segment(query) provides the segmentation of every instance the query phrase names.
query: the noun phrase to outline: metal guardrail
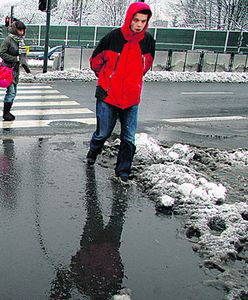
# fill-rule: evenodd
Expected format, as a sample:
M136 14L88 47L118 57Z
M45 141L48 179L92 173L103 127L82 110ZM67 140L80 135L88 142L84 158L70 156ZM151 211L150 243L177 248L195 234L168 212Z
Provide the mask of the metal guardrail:
M244 72L248 71L248 54L219 53L199 51L193 51L189 50L187 51L157 50L155 54L155 59L153 65L153 70L158 70L177 71L182 72L186 71L205 72ZM54 61L54 68L60 70L66 70L75 69L90 68L89 59L92 54L93 49L87 49L83 47L74 47L64 46L61 56Z

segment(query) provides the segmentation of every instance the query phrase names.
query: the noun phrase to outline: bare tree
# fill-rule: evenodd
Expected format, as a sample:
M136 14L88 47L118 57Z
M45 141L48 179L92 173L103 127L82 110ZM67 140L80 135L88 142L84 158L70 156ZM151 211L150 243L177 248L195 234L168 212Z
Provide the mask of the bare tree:
M178 15L178 9L183 16L180 25L184 27L202 28L209 29L237 30L244 29L248 27L248 0L184 0L180 0L179 5L176 6L177 13Z
M95 13L95 7L94 2L93 2L89 0L72 0L72 7L71 5L72 13L72 17L71 21L77 23L79 22L80 14L81 14L83 24L88 24L88 20L89 16Z
M178 19L179 24L178 25L182 27L202 28L206 28L207 26L206 1L206 0L200 1L202 0L180 0L178 4L171 7L176 13L175 15L181 14L181 18L180 22Z
M122 25L123 21L124 21L125 13L128 7L131 2L130 0L99 0L99 8L101 9L102 15L102 21L104 25L109 25L118 26Z

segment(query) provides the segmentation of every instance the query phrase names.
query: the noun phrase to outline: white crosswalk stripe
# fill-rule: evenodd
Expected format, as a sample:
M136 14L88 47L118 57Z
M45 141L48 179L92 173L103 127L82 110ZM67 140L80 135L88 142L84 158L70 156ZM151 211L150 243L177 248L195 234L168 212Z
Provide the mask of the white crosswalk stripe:
M53 101L41 102L43 101L36 102L32 101L24 102L16 102L14 103L14 107L38 107L55 106L76 106L80 105L78 102L74 101L66 100L68 101ZM0 108L4 107L3 106L3 103L0 103Z
M94 116L94 112L87 108L81 108L79 102L72 100L70 100L68 96L60 94L60 92L47 85L41 85L19 84L18 87L18 91L12 109L13 114L16 116L16 120L10 122L8 121L4 121L0 122L0 129L15 128L47 127L51 125L52 122L61 121L72 121L84 124L96 124L96 120ZM4 97L6 90L0 90L0 96ZM3 108L3 103L0 103L0 107ZM92 114L92 117L86 117L91 114ZM67 114L69 118L65 118Z
M19 96L17 95L15 99L16 100L35 99L39 100L38 99L42 100L49 99L68 99L69 97L65 95L58 94L54 95L48 95L44 94L42 95L23 95Z
M23 94L21 95L25 94L23 95L32 94L40 94L44 95L49 94L59 94L59 91L55 90L40 90L36 89L38 90L21 90L19 91L18 89L18 95ZM0 91L0 96L5 95L6 92Z
M32 85L28 86L27 84L20 84L22 83L18 84L18 91L21 90L26 89L24 90L35 89L52 89L52 87L51 86L41 85ZM0 91L4 91L5 93L6 89L4 88L0 88Z
M30 86L23 84L18 84L18 90L23 89L27 90L30 89L52 89L52 88L51 86L41 85L30 85Z
M28 116L32 115L37 116L52 115L56 115L75 114L87 114L92 113L92 111L86 108L72 109L63 109L59 108L61 109L39 109L33 110L35 109L29 110L13 110L13 114L16 116Z
M225 116L221 117L208 117L190 118L185 118L167 119L162 119L163 121L171 123L178 123L189 122L187 123L194 122L201 122L218 121L231 121L240 120L244 120L248 119L247 117L241 116Z
M1 123L0 124L0 128L4 129L11 128L21 128L40 127L46 127L50 126L49 124L56 121L71 121L78 122L84 124L95 124L96 122L95 118L82 118L80 119L63 119L57 120L59 119L47 120L16 120L11 122L5 121Z
M210 92L212 91L194 91L192 92L181 92L182 95L208 95L206 96L211 95L233 95L234 93L235 92L231 92L219 91L221 92L216 91Z

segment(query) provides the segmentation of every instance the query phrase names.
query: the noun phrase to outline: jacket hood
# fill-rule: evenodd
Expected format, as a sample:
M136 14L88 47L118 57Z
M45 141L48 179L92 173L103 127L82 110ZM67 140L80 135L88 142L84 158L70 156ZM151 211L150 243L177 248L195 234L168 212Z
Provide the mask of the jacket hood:
M125 18L124 24L121 28L121 30L126 40L130 40L133 38L137 39L139 41L143 39L145 31L147 30L148 26L149 19L151 18L152 14L151 10L148 4L147 4L143 2L134 2L128 7ZM142 10L146 10L150 11L150 14L148 16L148 20L146 25L143 31L137 34L137 33L132 32L131 28L130 30L130 25L134 15Z

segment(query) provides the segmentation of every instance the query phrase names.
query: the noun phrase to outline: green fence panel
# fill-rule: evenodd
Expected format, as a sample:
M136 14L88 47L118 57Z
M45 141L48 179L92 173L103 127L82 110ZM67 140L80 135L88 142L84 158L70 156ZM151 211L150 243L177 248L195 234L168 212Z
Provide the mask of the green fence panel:
M155 28L148 28L147 32L148 31L154 38L155 31Z
M100 26L102 27L97 27L96 43L97 41L97 44L100 40L102 38L108 33L115 28L117 27L112 26L114 27L110 26L102 26L104 27Z
M242 53L244 53L248 54L248 32L243 32L243 36L241 49L240 49Z
M49 46L51 47L59 45L64 45L66 42L66 26L50 26L49 35ZM43 45L44 45L45 41L46 31L46 26L41 26L41 35L40 44Z
M25 41L27 45L37 45L39 42L39 25L28 25L26 31Z
M88 47L92 47L94 43L94 38L95 26L81 26L80 33L80 46ZM78 46L79 28L78 26L69 26L68 29L68 45L73 46Z
M191 50L194 34L194 30L192 29L169 29L158 28L157 30L156 43L156 49L159 50L163 50L163 49L167 50L171 49L180 50Z
M2 35L0 35L0 44L2 42L7 35L7 31L5 26L3 24L2 27Z
M152 27L147 29L154 37L156 32L156 50L191 50L193 45L194 50L200 49L218 52L224 52L226 44L227 31L211 30L200 30L181 28L156 28ZM69 46L82 46L88 48L94 47L102 37L116 27L112 26L81 26L79 35L79 26L68 26L68 35L66 38L67 30L67 26L61 25L56 26L51 24L50 30L49 47L66 44ZM240 50L241 53L248 54L248 32L243 32L242 37L242 43L239 50L239 46L241 35L240 31L230 31L229 34L226 51L229 53L236 53ZM45 45L46 25L28 25L27 24L26 44L31 45ZM3 32L0 36L0 42L6 37L7 31L4 25L2 26ZM80 35L80 42L77 41ZM41 29L39 33L39 28Z
M91 47L93 47L94 43L94 40L95 26L90 26L86 27L81 27L80 34L80 45L88 48Z
M79 45L78 44L78 28L79 30L78 26L69 26L68 31L68 45L75 46Z
M203 49L211 51L222 52L223 52L225 48L226 36L226 32L224 31L213 31L204 30L200 31L197 31L196 36L195 45L194 49Z
M228 42L226 51L229 53L234 52L232 53L237 53L238 51L238 45L240 37L240 32L229 32Z
M53 38L54 39L65 40L66 38L66 28L68 27L64 26L50 26L50 34Z

